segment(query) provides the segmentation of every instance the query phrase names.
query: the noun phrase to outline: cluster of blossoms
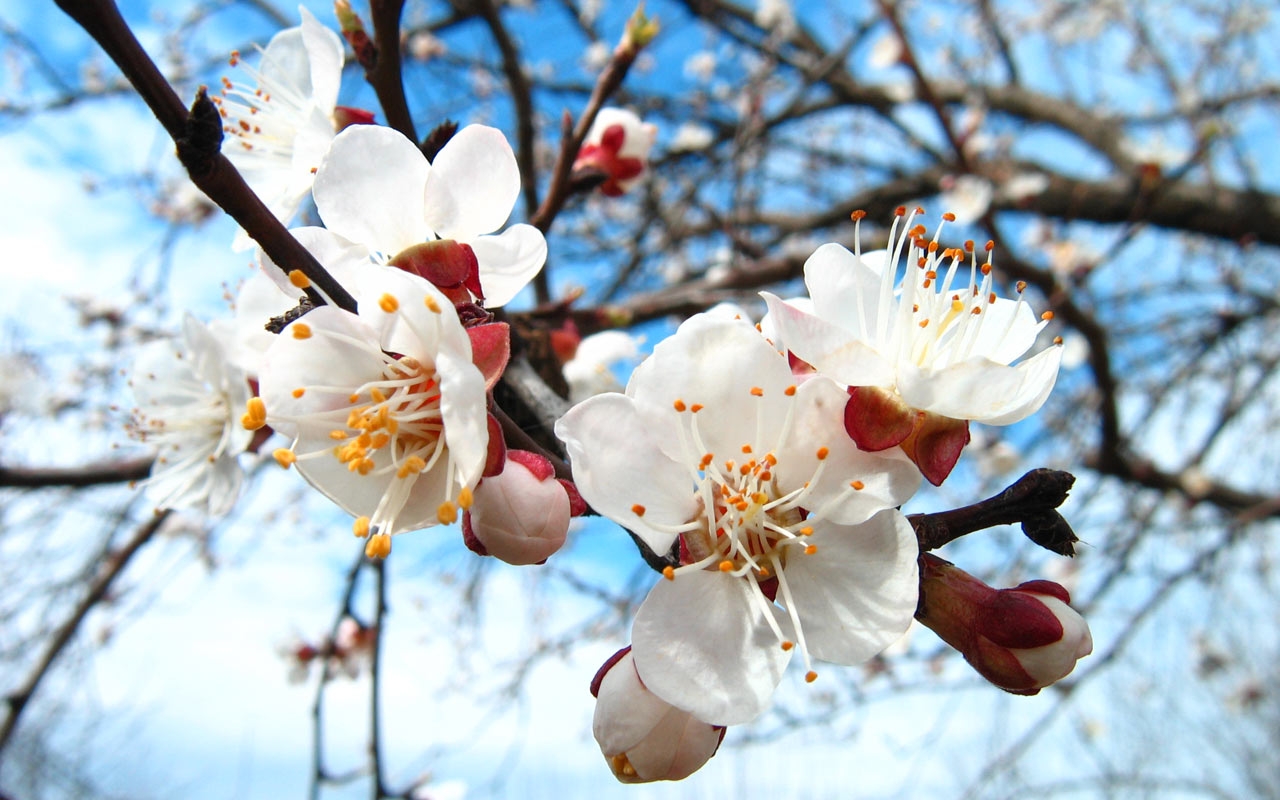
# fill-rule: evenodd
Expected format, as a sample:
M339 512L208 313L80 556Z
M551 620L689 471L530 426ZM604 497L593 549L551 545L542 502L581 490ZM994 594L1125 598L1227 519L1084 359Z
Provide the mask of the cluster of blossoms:
M297 227L292 234L356 300L355 308L297 305L304 290L330 301L302 271L282 269L260 252L261 274L242 289L235 318L206 327L188 318L182 345L166 341L143 350L135 367L135 434L159 448L150 488L158 504L225 513L240 488L239 456L283 435L271 455L348 513L370 559L388 556L393 535L458 521L468 548L515 565L541 564L563 546L571 519L590 508L631 531L663 568L635 616L631 644L603 665L591 689L598 699L594 732L616 776L627 782L685 778L714 754L728 726L750 722L766 710L793 656L810 683L821 662L856 665L885 650L918 618L958 650L986 679L1012 692L1031 694L1069 673L1092 644L1063 587L1041 580L998 592L921 549L915 531L900 509L923 483L942 484L969 441L969 422L1009 425L1042 406L1056 379L1062 348L1054 346L1021 361L1048 322L1023 300L998 297L989 247L944 248L906 208L898 211L886 250L864 254L831 243L818 248L804 267L808 297L785 301L765 292L769 315L757 327L739 315L709 312L688 319L636 367L623 391L612 391L602 362L638 357L636 340L615 331L564 349L565 372L576 404L554 426L571 462L573 479L544 454L508 448L491 393L511 358L511 329L491 311L511 301L543 266L548 246L537 227L506 224L521 190L516 158L501 131L476 124L460 129L428 160L416 142L336 103L342 60L342 41L304 12L302 26L281 33L265 48L252 92L227 80L221 104L233 157L281 220L288 222L309 194L325 227ZM620 195L640 177L656 132L628 111L604 109L578 155L575 170L602 172L604 195ZM307 645L292 654L301 665L338 653ZM260 326L275 316L275 334Z

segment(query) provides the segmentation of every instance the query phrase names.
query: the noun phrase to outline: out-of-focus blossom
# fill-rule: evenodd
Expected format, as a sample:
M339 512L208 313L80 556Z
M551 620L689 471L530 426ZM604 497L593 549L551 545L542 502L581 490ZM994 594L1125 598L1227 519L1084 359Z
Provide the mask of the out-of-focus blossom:
M594 509L635 533L655 553L678 552L680 567L668 567L638 611L633 628L633 653L640 678L655 695L709 723L724 725L750 721L766 707L793 650L800 653L813 681L812 658L850 665L865 660L900 636L909 623L916 604L916 536L896 508L918 488L919 474L898 450L879 455L860 451L842 430L840 410L848 396L829 378L812 378L797 386L787 362L749 322L696 315L688 320L635 370L624 394L600 394L574 407L556 424L556 434L567 445L578 490Z
M240 413L251 396L245 373L228 363L221 345L204 325L189 315L184 319L182 338L159 340L143 346L134 361L129 382L136 402L128 428L129 434L156 449L151 475L143 485L158 508L185 508L201 510L215 516L227 513L237 499L244 473L236 458L247 449L254 435L239 424Z
M758 0L754 17L756 25L784 39L789 38L795 29L795 18L793 8L789 0Z
M894 31L887 31L878 37L872 45L868 55L868 65L875 68L883 69L898 65L902 55L902 41Z
M636 670L629 646L611 657L600 669L592 682L591 690L597 701L593 721L593 733L614 775L623 783L640 783L664 780L682 780L696 771L716 753L725 733L725 726L711 725L668 703L647 689Z
M686 121L679 126L674 135L669 148L671 152L702 151L714 142L714 132L709 128L692 121Z
M690 79L705 83L711 80L714 75L718 60L713 52L707 51L699 51L688 56L685 60L683 66L683 74Z
M956 224L967 225L980 219L988 210L994 194L994 187L987 179L972 175L963 175L948 180L939 199L940 203L954 215Z
M598 332L584 338L578 343L574 356L561 368L570 390L569 402L578 403L592 396L606 392L621 391L623 387L611 371L613 366L620 363L633 364L640 360L639 346L643 343L643 338L615 330Z
M928 553L921 559L921 605L917 618L963 655L973 668L991 683L1014 694L1033 695L1072 672L1078 660L1092 653L1092 638L1085 620L1069 606L1070 596L1066 589L1050 580L1027 581L1012 589L996 590L949 563Z
M607 177L600 190L607 196L620 196L639 180L646 167L648 155L656 139L657 126L643 122L634 112L622 108L606 107L599 111L574 162L574 170L592 168L601 170Z

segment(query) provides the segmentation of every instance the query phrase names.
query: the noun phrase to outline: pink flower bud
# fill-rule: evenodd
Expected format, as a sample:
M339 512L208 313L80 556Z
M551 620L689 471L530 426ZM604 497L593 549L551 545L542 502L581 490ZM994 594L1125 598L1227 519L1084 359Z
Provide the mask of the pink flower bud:
M625 109L607 107L600 110L574 162L573 170L592 168L605 172L606 178L600 190L608 196L619 196L638 180L645 168L649 152L656 138L656 125L643 123L637 115Z
M925 553L921 561L921 605L916 617L955 649L987 680L1013 694L1033 695L1069 674L1079 659L1092 653L1092 638L1085 619L1067 605L1071 599L1066 589L1054 582L1042 580L1028 581L1012 589L996 590L940 558Z
M499 474L484 478L475 489L472 507L464 516L463 533L469 547L483 555L491 555L513 565L535 564L544 561L563 546L573 510L570 496L564 485L555 478L553 465L543 457L526 451L508 450L505 468Z
M696 771L715 754L724 736L725 728L708 724L658 698L645 687L638 675L628 646L606 661L593 680L591 690L598 700L593 721L593 733L615 776L623 783L638 783L662 780L682 780Z

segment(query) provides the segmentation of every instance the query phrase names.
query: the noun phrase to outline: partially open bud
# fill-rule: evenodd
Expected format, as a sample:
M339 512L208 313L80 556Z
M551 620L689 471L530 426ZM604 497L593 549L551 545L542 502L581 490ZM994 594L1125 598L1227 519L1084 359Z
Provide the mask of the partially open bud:
M526 451L507 450L507 463L500 473L484 478L475 489L473 504L463 519L463 536L469 548L482 555L490 555L513 565L525 565L543 562L563 546L574 507L568 490L555 476L553 466L546 458Z
M656 125L644 123L633 111L607 106L599 111L573 165L575 171L588 168L598 169L605 173L606 179L600 190L608 196L619 196L638 180L645 168L649 152L656 138L657 130Z
M629 646L605 662L593 680L591 690L597 701L593 722L593 733L612 771L622 783L638 783L665 780L682 780L696 771L715 754L724 736L725 727L708 724L658 698L645 687L637 674Z
M959 651L980 674L998 687L1015 694L1033 695L1071 673L1079 659L1092 653L1092 638L1085 620L1069 606L1070 594L1060 584L1043 580L1028 581L1012 589L996 590L937 556L925 553L921 558L921 605L915 617Z

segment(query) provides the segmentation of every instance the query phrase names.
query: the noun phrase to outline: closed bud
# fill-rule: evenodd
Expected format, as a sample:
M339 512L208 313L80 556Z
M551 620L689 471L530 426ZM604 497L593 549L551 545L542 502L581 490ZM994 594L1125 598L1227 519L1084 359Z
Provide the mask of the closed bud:
M628 646L606 661L594 679L591 688L597 700L593 723L593 733L616 778L624 783L639 783L663 780L682 780L696 771L715 754L725 733L725 727L710 725L660 699L646 688L636 672Z
M463 529L464 539L472 550L483 555L490 555L513 565L525 565L543 562L563 546L574 510L570 495L563 484L556 480L552 464L543 457L526 451L508 450L506 464L500 473L484 478L475 489L473 504L464 516Z
M1092 653L1092 638L1086 621L1068 605L1070 597L1065 587L1045 579L1026 582L1012 589L996 590L940 558L925 553L921 560L921 603L916 617L955 649L986 679L1012 694L1033 695L1071 673L1079 659Z
M646 167L649 153L656 139L657 126L645 123L634 113L626 109L607 107L599 111L573 165L573 170L598 169L607 176L600 190L608 196L620 196L640 178Z

